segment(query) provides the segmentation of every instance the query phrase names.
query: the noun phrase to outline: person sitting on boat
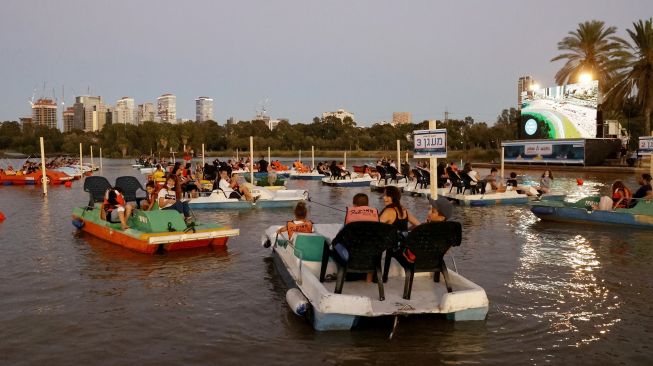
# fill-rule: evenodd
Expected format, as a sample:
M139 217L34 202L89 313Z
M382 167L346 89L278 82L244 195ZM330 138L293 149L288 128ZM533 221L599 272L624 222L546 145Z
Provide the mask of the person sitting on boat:
M621 180L618 180L613 183L612 187L612 191L613 209L620 208L628 208L632 197L632 192L625 186Z
M518 185L519 185L517 179L517 175L515 172L511 172L510 175L510 177L506 182L507 187L513 187L510 189L517 189Z
M462 175L464 179L468 177L467 181L470 186L475 186L480 188L480 193L483 194L485 193L485 181L480 180L480 174L476 171L472 167L471 163L465 163L463 170L463 174Z
M248 187L244 185L239 186L237 182L237 174L234 174L230 179L226 170L220 170L219 175L220 175L217 187L218 188L223 191L225 195L229 198L234 198L239 199L244 196L247 201L255 202L257 197L253 197Z
M190 210L187 202L180 200L176 179L174 175L170 175L166 180L166 183L157 194L159 209L164 210L175 210L184 215L184 217L187 223L191 220Z
M283 226L277 230L277 234L278 234L283 238L287 240L292 239L294 233L313 233L313 223L307 219L307 208L305 202L298 202L294 210L294 220L287 222L285 226Z
M269 163L265 160L263 156L261 156L261 158L258 162L258 171L261 172L268 172Z
M160 164L156 164L156 169L152 175L152 178L155 182L160 183L165 183L165 172Z
M489 190L494 191L498 191L501 185L500 184L497 180L497 174L498 172L496 168L491 168L490 174L486 176L484 180L486 181L486 191Z
M384 209L382 210L379 218L380 222L389 224L395 226L398 232L406 234L409 229L409 223L411 224L411 228L420 224L420 223L406 208L402 207L400 202L401 194L398 188L394 186L389 186L385 188L384 198L383 198L385 205Z
M439 211L437 207L434 207L432 205L427 216L426 221L427 222L439 222L446 221L446 217L442 215Z
M366 165L363 165L363 174L368 174L371 178L375 179L379 179L380 175L377 171L372 171L370 166Z
M127 223L127 217L131 216L133 205L126 203L124 197L118 188L112 188L107 190L100 215L102 219L107 220L110 222L120 222L122 230L130 229Z
M639 182L640 186L638 189L633 195L633 199L630 205L632 208L636 205L638 201L643 199L648 200L653 199L653 190L651 184L652 177L649 173L645 173L640 176Z
M552 181L554 179L551 171L549 170L545 170L542 175L540 179L539 186L537 189L541 194L545 194L550 193Z
M153 181L148 181L145 188L147 193L147 197L143 200L141 200L140 205L141 210L147 211L151 211L155 204L157 199L156 183Z
M353 198L353 207L346 208L345 225L352 222L365 221L370 221L379 222L379 216L377 208L369 207L369 200L367 195L363 193L357 193Z

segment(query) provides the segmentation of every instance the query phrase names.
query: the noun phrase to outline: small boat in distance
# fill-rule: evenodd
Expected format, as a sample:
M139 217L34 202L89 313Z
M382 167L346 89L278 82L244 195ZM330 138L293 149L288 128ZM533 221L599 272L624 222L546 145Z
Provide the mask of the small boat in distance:
M329 176L321 179L323 185L335 187L369 187L373 179L368 174L354 173L350 176L342 177Z
M653 229L653 201L640 199L633 208L619 208L612 210L602 210L594 209L599 203L601 197L595 196L591 196L579 200L575 202L551 201L545 201L533 202L531 206L531 210L540 220L582 224L600 224L625 225L638 228Z

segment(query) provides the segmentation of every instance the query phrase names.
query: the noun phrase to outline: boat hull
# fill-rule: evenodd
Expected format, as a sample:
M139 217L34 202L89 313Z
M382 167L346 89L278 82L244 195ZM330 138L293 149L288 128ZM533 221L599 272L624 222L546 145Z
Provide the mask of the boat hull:
M456 194L447 192L443 196L461 205L475 207L499 205L516 205L527 204L529 201L529 197L524 194L518 194L513 192L482 194L469 195L463 194Z
M589 210L578 207L556 207L551 205L541 204L533 204L531 210L540 220L579 224L616 225L624 225L647 229L653 229L653 216L647 215L636 214L620 211Z

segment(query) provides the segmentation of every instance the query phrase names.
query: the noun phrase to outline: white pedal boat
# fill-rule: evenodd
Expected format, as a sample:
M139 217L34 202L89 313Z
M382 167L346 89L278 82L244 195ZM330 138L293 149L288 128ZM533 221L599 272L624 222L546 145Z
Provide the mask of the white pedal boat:
M339 187L368 187L374 179L367 174L360 175L359 173L352 173L352 177L346 177L337 179L331 176L322 178L322 184L330 186Z
M301 173L296 171L291 171L289 175L289 178L295 180L321 180L326 177L325 176L324 174L320 173L316 170L314 170L310 172L305 172Z
M402 192L409 184L405 179L400 181L395 181L387 178L387 184L385 179L375 179L370 183L370 187L372 191L382 191L387 187L392 186L397 187Z
M276 230L281 226L272 226L267 229L261 239L264 246L266 242L270 243L276 267L290 288L286 295L287 303L296 314L306 316L316 330L347 330L355 326L361 317L373 317L420 314L445 314L449 320L463 321L470 320L484 320L488 312L489 302L484 289L449 268L449 284L454 292L448 292L442 279L438 282L434 282L432 273L415 273L411 298L407 300L403 298L404 283L405 279L402 267L392 259L388 281L384 284L386 300L380 301L377 284L365 280L347 281L342 294L334 293L335 282L319 282L323 241L334 237L342 226L341 224L315 224L315 234L295 234L289 244L284 240L278 240ZM332 276L338 271L335 263L329 262L327 269L327 276Z
M214 190L209 195L193 198L188 201L190 208L197 209L250 209L255 207L264 208L271 208L294 207L297 203L308 199L308 192L304 190L270 190L263 187L253 186L249 185L252 195L258 198L255 203L241 199L230 198L221 190Z
M525 194L521 194L514 190L502 192L491 192L484 194L457 194L455 186L450 192L448 187L446 191L441 195L462 205L469 206L507 205L523 204L527 204L530 200L529 196Z
M430 187L428 186L425 188L420 188L419 184L415 185L412 181L410 184L403 189L403 192L408 194L412 196L426 197L430 197ZM437 188L437 195L442 195L448 192L449 188Z
M155 170L156 172L156 167L144 167L139 169L140 173L145 175L154 173Z

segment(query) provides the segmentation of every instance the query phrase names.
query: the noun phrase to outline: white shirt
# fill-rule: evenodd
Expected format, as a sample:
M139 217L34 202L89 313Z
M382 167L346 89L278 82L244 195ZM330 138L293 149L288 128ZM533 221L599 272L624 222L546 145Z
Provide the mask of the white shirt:
M172 200L176 201L176 195L175 191L170 191L166 186L159 191L157 198L157 200L163 198L166 200ZM159 208L161 209L174 205L174 201L173 203L169 203L164 206L160 206Z
M233 190L230 185L230 183L223 179L220 179L219 184L219 188L228 196Z

